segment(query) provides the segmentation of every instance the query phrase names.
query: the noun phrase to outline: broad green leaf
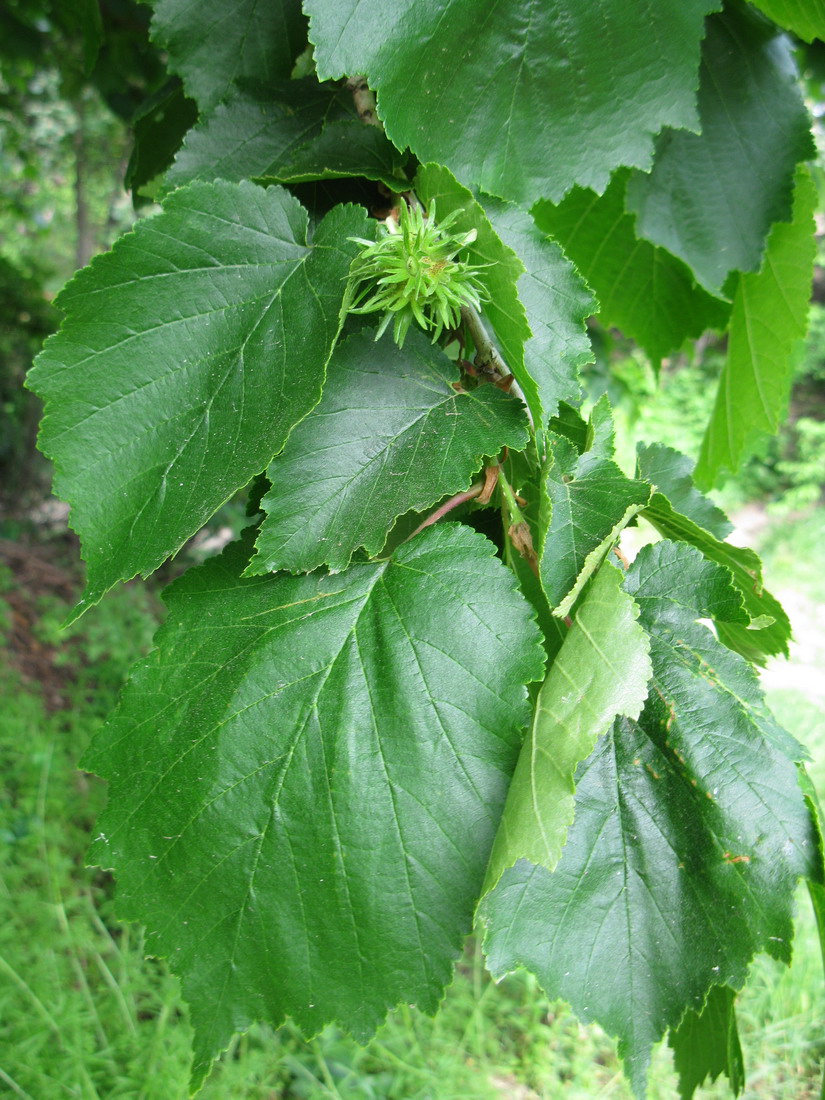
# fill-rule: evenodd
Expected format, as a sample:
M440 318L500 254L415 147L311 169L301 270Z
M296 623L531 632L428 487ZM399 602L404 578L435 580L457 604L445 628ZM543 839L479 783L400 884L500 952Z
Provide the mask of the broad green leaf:
M676 511L667 497L656 491L642 513L643 517L666 538L684 542L697 548L708 559L726 567L730 572L732 582L741 594L750 621L746 626L725 620L716 623L719 638L726 645L752 662L763 665L767 656L788 654L791 626L786 613L779 602L763 586L761 561L753 549L734 546L717 538L687 516Z
M484 906L487 957L494 975L501 975L523 964L536 975L549 996L565 998L583 1020L595 1020L619 1040L619 1050L637 1095L642 1096L651 1046L681 1021L685 1009L700 1011L713 985L741 988L754 953L764 950L788 962L793 928L793 889L797 876L819 874L819 855L811 819L788 755L796 746L766 711L755 673L739 656L724 648L697 618L744 619L740 599L723 570L689 547L664 542L642 550L628 573L624 587L640 606L640 624L651 634L652 688L639 722L620 717L576 773L575 817L555 872L523 862L505 872Z
M655 362L677 349L689 338L696 338L708 329L725 329L731 307L698 286L689 268L668 252L636 236L633 216L625 211L624 200L628 172L618 172L602 196L578 187L558 206L542 201L532 209L538 227L557 240L596 294L600 305L600 318L606 327L617 327L640 344Z
M435 1012L470 924L528 711L525 684L541 677L543 658L537 629L509 571L496 558L492 544L464 526L449 524L426 530L385 562L352 566L346 573L240 579L251 539L187 574L169 590L169 617L156 638L157 648L136 670L116 713L95 741L83 764L109 779L110 802L99 823L91 858L116 871L118 913L147 927L147 950L167 958L182 982L196 1034L193 1084L197 1086L234 1032L259 1019L279 1026L288 1014L309 1034L334 1020L364 1040L399 1000Z
M137 193L143 186L154 180L168 168L181 145L184 136L197 119L197 108L194 102L186 97L179 78L172 78L143 104L132 122L134 144L124 180L124 187Z
M279 183L295 183L326 179L361 177L381 182L393 192L409 191L411 184L404 171L406 157L393 146L381 129L364 123L358 119L329 122L321 133L294 150L288 162L262 175L271 175Z
M710 294L720 294L729 272L758 270L772 223L790 220L796 163L814 156L810 122L797 82L791 42L752 10L740 4L708 19L699 90L700 134L667 131L657 140L657 154L650 175L636 173L628 184L627 208L637 215L636 233L684 260Z
M558 246L539 230L529 215L514 205L491 199L485 199L484 208L493 228L504 244L514 251L527 269L518 277L517 290L533 334L524 345L524 370L534 384L535 395L531 405L537 429L540 433L548 419L557 413L561 401L577 404L581 395L579 372L584 365L593 361L593 353L584 322L598 307L577 272Z
M558 862L574 814L575 769L593 750L598 738L608 731L617 715L638 719L646 698L651 671L648 636L637 623L638 611L632 599L621 589L622 573L606 563L597 573L577 612L538 696L532 723L517 763L491 857L485 887L492 890L505 869L524 859L553 871Z
M724 512L706 496L696 489L692 477L695 463L691 459L672 448L660 443L646 444L640 441L637 445L637 459L636 476L647 480L668 499L674 511L689 519L719 540L723 540L729 535L733 528ZM666 538L679 538L679 534L662 531Z
M246 88L236 91L202 119L188 135L166 177L167 187L173 188L196 179L212 180L220 178L236 181L275 175L306 142L319 135L328 121L350 117L351 97L329 86L319 86L314 79L281 82L264 88Z
M825 41L825 0L750 0L754 4L779 25L792 32L809 43L815 38Z
M348 268L356 248L347 238L369 231L362 209L338 206L318 227L311 242L307 238L307 214L297 201L283 189L221 183L196 183L171 195L162 214L145 221L70 282L57 301L67 314L60 332L46 343L28 382L46 403L40 446L56 465L55 492L72 505L72 524L80 537L88 567L87 587L79 611L95 602L119 580L150 573L200 527L230 495L263 469L282 447L291 428L319 401L327 361L339 330L339 314Z
M420 160L444 163L466 185L528 205L544 195L558 201L573 183L603 191L612 170L621 164L649 168L654 137L664 126L698 128L695 97L704 16L720 6L715 0L662 0L644 7L616 0L594 4L557 0L537 5L530 0L511 0L481 9L474 3L443 4L437 0L402 0L389 7L380 0L305 0L320 79L365 73L378 95L378 110L390 138L398 148L410 147Z
M626 525L650 500L651 489L648 483L627 478L615 462L596 451L589 451L580 456L566 438L552 434L547 437L552 461L548 465L546 476L546 491L550 509L549 523L541 524L538 550L542 585L555 614L561 617L568 613L584 584L597 568Z
M695 1092L709 1077L712 1083L723 1073L728 1077L732 1094L738 1097L744 1085L744 1064L735 1015L735 992L727 986L713 986L709 992L706 1003L699 1012L689 1009L677 1028L669 1034L669 1044L674 1052L674 1065L679 1075L680 1100L692 1100Z
M797 172L792 224L777 223L770 233L762 267L758 273L744 273L738 277L732 310L727 357L719 383L715 405L703 442L695 475L698 485L708 487L717 482L725 469L735 473L750 447L760 436L776 432L788 399L795 350L805 335L815 250L812 225L817 195L808 170L803 168Z
M274 81L288 78L295 60L306 44L306 22L302 14L300 0L212 0L201 0L194 4L189 0L153 0L152 36L157 45L169 53L169 70L181 76L188 96L196 100L202 113L215 107L238 80Z
M363 546L372 555L381 550L395 519L408 510L422 511L445 496L467 489L484 455L495 456L505 446L519 450L529 442L529 426L521 403L490 384L465 393L453 389L460 376L457 367L421 333L413 330L400 350L388 334L377 344L369 332L357 334L338 347L330 362L324 393L319 405L294 429L283 452L274 459L266 473L273 486L261 504L266 514L248 574L277 570L308 571L326 563L334 572L346 568L355 549Z

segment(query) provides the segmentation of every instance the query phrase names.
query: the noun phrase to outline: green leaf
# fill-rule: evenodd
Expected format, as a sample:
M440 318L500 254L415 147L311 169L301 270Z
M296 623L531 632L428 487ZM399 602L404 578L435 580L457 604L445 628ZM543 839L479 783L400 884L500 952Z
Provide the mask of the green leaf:
M339 315L348 268L356 248L347 238L367 231L368 223L361 208L337 207L318 227L311 244L307 239L307 214L298 202L282 189L222 183L192 185L171 195L162 214L138 223L137 229L72 279L57 301L67 314L60 332L46 343L28 382L46 403L40 446L56 465L55 491L72 505L72 524L80 537L88 567L87 587L79 611L95 602L119 580L150 573L200 527L230 495L261 471L282 447L291 428L318 402L327 362L339 330Z
M761 271L739 275L734 298L727 357L720 380L712 416L704 437L695 475L698 484L706 488L717 482L725 469L735 473L748 450L760 436L776 432L786 406L796 347L805 336L815 248L812 226L817 194L808 171L804 167L797 172L792 224L778 223L771 230Z
M695 547L708 559L726 567L730 571L732 583L739 590L750 621L747 626L727 621L716 622L718 636L723 643L755 664L764 665L766 657L774 655L787 655L791 626L786 613L779 602L763 586L761 561L753 549L740 547L721 541L687 516L676 511L667 497L655 492L641 515L666 538L679 540Z
M654 680L640 721L620 718L576 773L575 818L555 872L523 862L506 872L483 905L487 924L486 949L493 974L501 975L522 964L534 973L550 997L564 997L583 1020L597 1020L618 1042L637 1096L642 1096L651 1046L670 1028L677 1027L687 1007L699 1012L714 984L742 988L752 956L762 950L789 962L795 878L815 872L819 860L812 822L787 752L795 744L766 711L755 673L740 657L721 646L697 617L745 618L725 572L690 548L665 542L642 550L627 575L625 588L640 606L640 623L650 634Z
M197 1086L234 1032L262 1019L278 1027L288 1014L309 1034L333 1019L363 1040L379 1025L388 1007L405 1000L434 1013L467 933L529 710L524 684L542 676L543 656L537 629L509 571L495 558L491 543L463 526L450 524L426 530L384 563L356 565L343 574L239 578L251 545L240 544L183 577L169 590L169 617L156 638L157 648L137 669L114 716L94 743L83 764L110 779L109 805L100 819L91 857L118 874L117 912L147 926L147 950L168 958L182 983L196 1033L193 1084Z
M484 208L494 230L504 244L515 252L526 268L517 281L518 295L525 309L528 323L533 334L524 345L524 372L530 377L531 405L538 432L557 412L561 401L577 404L581 395L579 372L584 365L593 361L593 353L584 322L596 310L597 305L576 270L557 245L539 230L530 216L515 206L493 199L484 199Z
M547 466L546 491L550 507L549 524L540 526L538 550L542 585L555 614L560 617L568 613L584 584L593 573L627 524L650 500L651 487L646 482L628 479L617 465L598 451L589 451L580 456L566 438L550 433L548 441L553 461Z
M590 190L574 189L558 207L542 201L532 209L537 225L557 240L596 294L601 307L600 318L606 327L617 327L640 344L655 362L677 349L689 338L697 338L707 329L725 329L731 307L698 286L689 268L668 252L636 236L633 216L625 211L624 198L628 172L618 172L601 198Z
M809 43L815 38L825 41L825 0L751 0L755 5L779 25L792 32Z
M711 295L720 293L730 270L758 270L772 223L790 220L796 163L815 155L809 118L798 86L791 42L744 5L729 8L707 21L699 94L701 134L667 131L657 140L657 154L650 175L635 174L627 188L627 208L637 215L636 233L684 260Z
M404 165L408 159L393 146L380 128L364 124L359 118L328 123L320 133L295 150L287 163L261 175L271 175L276 182L295 183L329 179L360 177L381 182L393 192L409 191L411 184L404 171Z
M593 749L599 737L606 733L617 715L638 718L644 704L651 673L648 638L637 622L638 610L633 601L621 588L622 573L606 563L597 573L580 606L538 696L532 724L519 757L492 852L485 888L492 889L505 869L524 859L553 871L558 862L573 816L576 767Z
M709 1078L712 1083L723 1073L728 1077L732 1094L737 1097L744 1087L745 1073L735 1014L735 992L727 986L713 986L709 993L706 1002L699 1013L689 1009L677 1028L670 1033L669 1044L674 1052L674 1066L679 1075L680 1100L691 1100L696 1090Z
M489 384L465 393L452 388L459 378L457 367L420 332L411 331L402 350L387 336L377 344L370 333L356 334L336 349L329 366L322 402L293 431L283 453L275 458L266 473L273 487L261 503L266 514L248 575L278 569L306 572L326 563L334 572L345 568L356 548L363 546L370 555L380 551L396 518L410 510L421 511L445 496L467 489L484 455L495 456L505 446L520 450L529 440L529 427L521 403Z
M724 540L733 528L724 512L707 497L696 489L693 480L694 462L683 454L661 443L647 444L640 441L637 445L637 459L636 476L647 480L668 499L672 511L677 512L720 540ZM666 538L679 538L680 534L662 531Z
M411 148L420 160L444 163L466 185L528 205L544 195L558 201L573 183L603 191L612 170L621 164L647 168L651 163L653 138L664 126L698 128L695 97L704 16L720 6L713 0L663 0L644 7L611 0L595 5L566 0L545 4L514 0L480 10L475 4L442 4L434 0L404 0L390 9L380 0L305 0L320 79L365 73L378 95L378 110L393 144Z
M185 97L180 79L172 78L142 105L132 122L134 144L124 179L124 187L137 193L140 188L154 180L168 168L180 146L185 134L197 121L197 108L193 101Z
M230 5L221 0L200 0L195 5L188 0L154 0L152 39L169 54L168 66L170 71L181 76L188 96L196 100L202 113L215 107L238 80L274 81L289 78L294 61L306 44L306 22L302 14L300 0L234 0Z
M171 189L196 179L213 180L219 178L235 181L276 176L281 167L290 162L301 147L320 134L328 120L350 117L351 97L328 85L320 87L314 79L286 81L264 88L246 88L234 92L211 112L190 132L166 177L167 186Z

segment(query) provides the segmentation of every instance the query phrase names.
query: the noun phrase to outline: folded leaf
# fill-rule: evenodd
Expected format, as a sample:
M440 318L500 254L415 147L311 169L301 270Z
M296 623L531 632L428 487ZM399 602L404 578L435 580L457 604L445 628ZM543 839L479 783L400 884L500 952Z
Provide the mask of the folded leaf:
M638 723L621 717L577 771L575 817L555 872L523 862L505 872L485 903L487 955L495 975L522 965L535 973L548 995L566 998L581 1018L596 1021L619 1039L619 1048L637 1095L642 1097L651 1046L670 1028L677 1027L686 1009L700 1011L713 985L741 988L754 953L764 950L789 962L795 878L821 873L817 837L791 761L800 749L766 711L755 674L742 659L722 646L697 618L743 619L741 600L724 571L689 547L666 542L642 550L627 575L625 586L640 607L640 622L650 635L654 677L647 703Z
M513 0L481 10L474 4L443 4L435 0L401 0L389 10L381 0L305 0L320 79L365 73L378 93L378 108L390 138L400 149L409 145L420 160L444 163L463 183L528 206L543 194L557 201L574 182L602 191L612 170L619 165L650 166L653 136L664 126L697 128L695 93L704 15L720 6L715 0L664 0L642 7L617 0L591 4L562 0L544 4Z
M655 488L669 500L673 510L691 521L719 540L723 540L733 531L733 526L721 509L695 487L692 476L695 463L685 455L661 443L646 444L639 442L637 446L637 461L636 476L650 481ZM665 537L678 539L678 535L663 531Z
M404 171L405 156L393 146L381 129L364 124L360 119L332 121L318 134L296 149L287 162L265 173L256 173L283 183L295 183L319 180L360 177L381 182L393 192L410 191L411 183Z
M606 563L597 573L577 612L538 696L531 726L519 757L492 852L485 888L492 889L505 869L524 859L553 871L559 859L573 815L576 767L593 749L598 738L608 731L616 715L638 718L646 698L651 671L648 636L637 623L638 611L632 599L621 589L622 573Z
M449 524L423 532L387 562L352 566L345 574L241 578L251 539L186 575L169 590L169 617L156 638L157 648L137 669L112 720L97 737L83 764L110 779L110 795L91 857L118 874L118 913L147 926L147 950L167 958L183 984L196 1033L193 1085L197 1086L234 1032L259 1019L280 1025L288 1013L308 1033L334 1019L364 1040L391 1006L403 1000L434 1013L470 925L529 708L524 684L542 677L543 656L537 629L509 571L495 558L493 544L465 527Z
M283 445L290 430L318 402L326 365L339 330L339 315L348 268L357 247L347 238L369 230L361 208L337 207L307 240L307 212L285 190L219 182L194 184L171 195L162 214L146 220L72 280L57 300L67 315L60 332L47 342L28 381L46 403L40 446L56 465L55 491L72 505L72 525L79 535L88 568L87 588L78 610L94 603L119 580L149 573L180 548L231 494L262 470Z
M412 331L400 350L388 335L377 344L370 333L357 334L338 347L330 363L324 394L318 406L293 432L284 451L274 459L266 473L273 486L262 502L265 518L247 574L279 569L307 571L326 563L334 572L346 567L354 551L362 546L372 555L381 550L394 520L407 511L422 511L445 496L467 489L484 456L496 456L503 447L524 448L529 438L529 427L522 403L489 384L465 393L452 388L460 376L456 366L420 332Z
M787 402L794 361L794 352L805 334L816 243L812 234L816 192L807 168L797 172L792 224L778 223L772 228L761 271L739 275L734 297L727 357L719 383L714 409L703 442L694 478L705 489L718 481L724 469L735 473L749 449L760 436L776 432Z

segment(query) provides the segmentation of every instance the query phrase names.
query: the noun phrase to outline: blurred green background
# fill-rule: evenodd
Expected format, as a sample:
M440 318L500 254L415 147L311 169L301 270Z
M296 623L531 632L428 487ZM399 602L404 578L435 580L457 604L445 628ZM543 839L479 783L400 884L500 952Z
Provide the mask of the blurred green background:
M49 497L50 469L34 448L39 405L21 386L34 353L60 319L50 300L74 269L129 228L138 214L122 181L145 184L139 214L151 213L151 174L163 167L163 150L132 150L132 125L149 104L177 95L146 35L148 9L129 0L102 4L106 33L96 52L71 17L74 6L46 0L18 0L0 9L0 692L0 1078L0 1095L46 1100L54 1098L176 1100L186 1097L191 1034L178 983L158 960L144 961L141 930L114 920L112 877L83 863L105 790L101 781L76 771L76 760L111 707L132 662L146 652L163 611L157 593L168 578L218 547L244 525L244 500L229 502L205 531L150 583L119 588L67 632L59 627L82 587L77 548L63 506ZM438 1017L432 1021L411 1008L397 1009L369 1047L362 1048L332 1027L308 1043L293 1029L257 1027L234 1042L202 1092L208 1100L307 1098L429 1100L630 1097L612 1041L596 1027L584 1027L559 1003L549 1002L529 975L513 975L496 986L485 974L477 941L470 940ZM770 702L781 721L811 749L813 779L825 799L825 509L825 255L816 276L809 337L799 354L787 425L749 461L741 477L716 495L737 523L735 537L763 554L767 583L790 611L796 635L791 662L774 662L763 676ZM818 1097L825 1051L825 985L808 897L800 891L797 943L791 968L760 957L738 1005L748 1079L744 1096L788 1100ZM587 376L591 400L608 391L617 413L622 456L630 467L635 439L660 439L695 458L725 351L716 342L703 340L663 364L660 377L619 335L593 328L597 360ZM678 1095L667 1046L655 1054L650 1093L654 1100ZM186 103L178 96L176 125L188 125ZM706 1098L727 1095L722 1083L700 1090Z

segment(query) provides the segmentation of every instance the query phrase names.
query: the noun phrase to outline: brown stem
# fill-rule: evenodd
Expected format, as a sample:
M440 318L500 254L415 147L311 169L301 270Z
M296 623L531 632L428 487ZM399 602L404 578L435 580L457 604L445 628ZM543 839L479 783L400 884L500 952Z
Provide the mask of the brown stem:
M460 505L479 496L485 487L483 483L479 482L473 484L467 491L457 494L444 503L422 522L404 541L409 541L427 527L434 524L445 515Z
M352 92L354 104L360 119L366 124L383 129L383 125L376 111L376 97L370 88L364 75L358 74L348 79L347 88Z

